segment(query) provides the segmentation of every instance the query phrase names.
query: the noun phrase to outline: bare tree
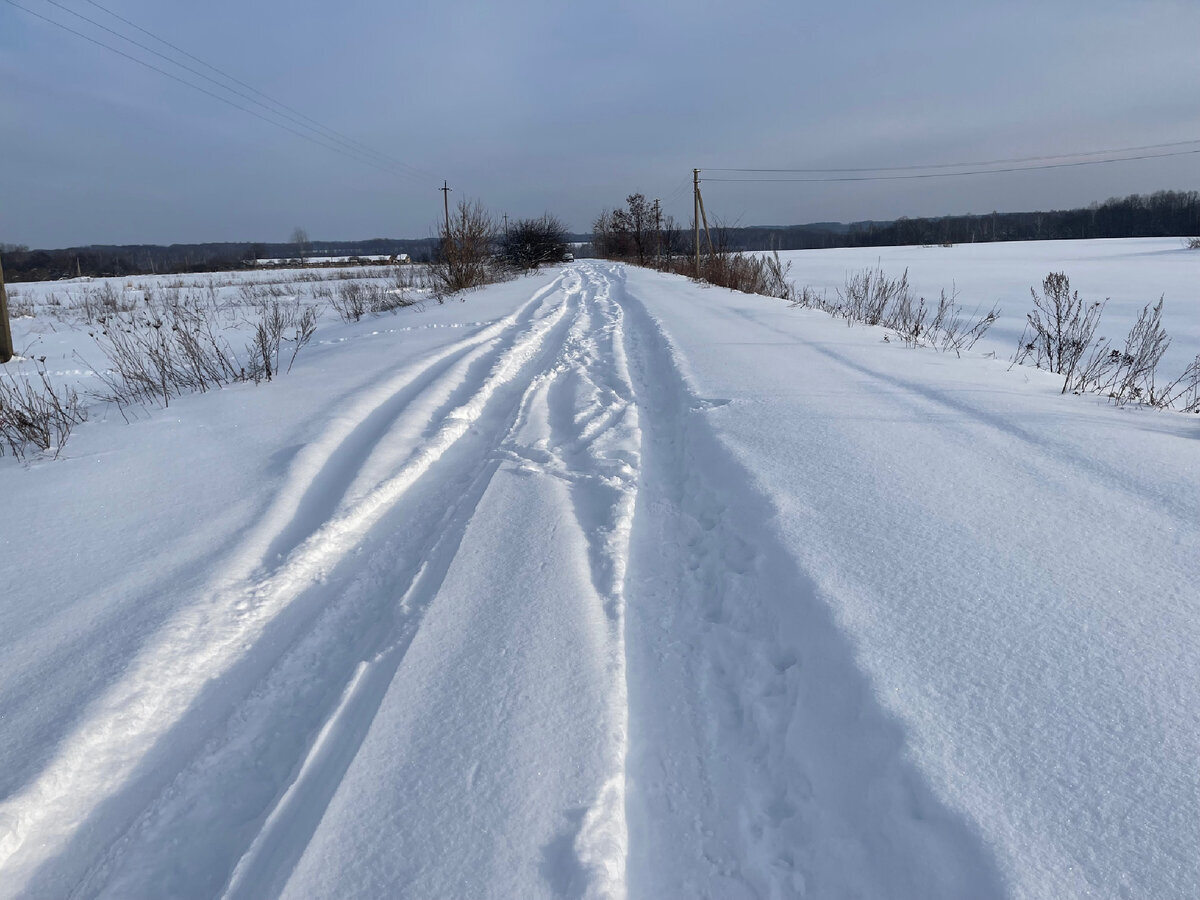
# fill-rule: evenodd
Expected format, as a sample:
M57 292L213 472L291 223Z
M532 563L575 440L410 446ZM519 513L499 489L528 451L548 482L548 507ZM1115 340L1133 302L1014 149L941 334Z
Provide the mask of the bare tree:
M626 207L612 211L604 210L593 224L594 244L598 255L608 258L627 260L643 266L654 253L658 235L653 207L640 192L626 196Z
M547 212L537 219L516 220L499 240L500 258L511 268L528 271L536 270L539 266L558 262L564 259L566 251L566 231L561 221Z
M493 219L478 201L461 200L447 228L441 228L441 245L439 255L430 268L439 301L447 295L453 294L498 280L494 251L497 230Z
M307 232L303 227L297 226L293 231L291 235L290 242L296 246L300 262L303 264L310 249L310 240Z

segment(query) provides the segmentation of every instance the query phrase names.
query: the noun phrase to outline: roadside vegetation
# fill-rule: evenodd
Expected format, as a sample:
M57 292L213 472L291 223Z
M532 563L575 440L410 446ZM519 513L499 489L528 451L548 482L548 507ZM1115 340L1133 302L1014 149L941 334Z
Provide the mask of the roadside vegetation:
M547 213L537 218L516 220L501 231L494 218L479 202L462 200L442 229L440 248L429 269L434 295L438 301L490 284L511 279L520 274L534 272L542 266L563 262L567 248L565 227L557 218Z
M1072 291L1067 274L1050 272L1043 281L1041 293L1031 287L1034 310L1028 313L1026 327L1012 361L1014 365L1029 364L1063 376L1062 393L1101 393L1119 405L1137 403L1161 409L1175 409L1192 413L1200 413L1200 354L1174 379L1164 382L1158 378L1158 368L1171 342L1162 322L1164 298L1144 306L1124 340L1112 340L1098 333L1106 301L1082 299L1077 291Z
M890 330L907 346L928 346L958 353L972 348L998 317L998 308L968 313L957 301L957 294L943 291L935 304L913 295L905 272L900 278L890 278L881 270L865 270L849 277L834 298L806 287L799 288L791 281L790 264L782 261L777 251L757 253L730 249L729 229L719 225L706 240L699 260L688 250L687 239L673 219L656 215L641 193L628 195L624 208L603 211L594 223L593 251L600 256L678 274L727 289L784 299L794 307L817 309L853 324L879 325Z
M972 349L1000 317L998 306L968 310L959 302L957 290L942 290L936 302L913 294L906 270L896 278L877 267L850 274L834 296L792 283L789 263L782 262L777 251L762 253L731 249L728 229L718 226L706 240L699 261L674 219L661 217L640 192L627 196L624 207L603 211L593 223L593 252L600 257L670 272L727 289L785 299L794 307L819 310L852 324L880 326L907 347L921 346L958 354ZM1028 314L1025 331L1012 361L1014 365L1031 365L1063 376L1062 393L1100 393L1119 405L1135 404L1200 413L1200 354L1176 377L1163 381L1157 371L1171 341L1162 323L1163 299L1145 305L1124 340L1107 338L1099 332L1105 301L1083 301L1064 273L1051 273L1043 281L1041 292L1031 287L1034 310ZM1200 249L1200 237L1185 240L1188 249Z
M329 268L273 268L236 272L95 279L83 276L47 285L14 287L10 292L11 317L37 320L36 332L79 331L89 335L92 346L74 351L83 381L73 387L45 368L46 359L37 357L37 341L18 349L18 359L0 371L0 451L24 460L31 452L58 455L74 428L86 420L90 403L115 406L127 420L138 406L168 407L180 397L242 383L263 384L288 373L302 350L312 341L323 316L330 312L347 324L448 298L562 261L567 249L565 228L553 215L513 221L504 232L480 203L463 201L453 212L448 230L444 228L432 263ZM310 247L306 233L298 227L291 243L305 251Z
M39 338L33 338L0 373L0 453L23 459L36 452L58 456L75 427L87 420L91 404L115 406L127 420L137 406L168 406L179 397L241 383L264 384L288 373L302 350L313 340L322 316L330 310L347 323L419 304L434 294L429 267L412 264L386 267L281 270L112 279L79 278L36 287L24 285L10 290L12 318L35 320L34 331L44 335L62 331L86 333L92 346L74 350L78 382L47 370L45 355L39 355Z

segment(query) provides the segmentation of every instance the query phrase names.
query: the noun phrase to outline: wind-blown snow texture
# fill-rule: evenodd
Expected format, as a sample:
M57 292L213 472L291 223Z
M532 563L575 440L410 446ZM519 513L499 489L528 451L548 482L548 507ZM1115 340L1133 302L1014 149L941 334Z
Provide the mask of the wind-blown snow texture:
M961 359L880 342L881 333L763 299L605 263L584 262L380 325L338 326L275 384L186 398L129 425L96 421L79 428L62 460L0 467L9 516L1 527L5 591L0 617L0 895L38 897L856 897L911 898L1200 896L1200 678L1198 418L1058 395L1059 379L977 354Z

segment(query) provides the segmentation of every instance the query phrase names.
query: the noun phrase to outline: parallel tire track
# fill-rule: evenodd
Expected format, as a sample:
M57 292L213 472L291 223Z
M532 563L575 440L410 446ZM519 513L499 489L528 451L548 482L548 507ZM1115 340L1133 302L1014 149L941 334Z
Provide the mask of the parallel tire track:
M6 868L7 891L40 885L55 890L75 882L84 896L99 892L164 814L186 822L198 807L185 778L164 782L180 769L179 746L201 746L214 725L227 720L219 710L232 708L236 721L243 698L236 684L260 684L273 660L290 649L304 651L304 632L324 604L340 598L323 586L336 579L353 596L356 571L370 580L380 574L354 560L353 553L398 502L499 404L515 414L516 400L505 400L508 385L545 352L542 348L575 304L578 284L563 289L561 277L508 318L402 373L369 395L295 464L290 486L231 570L258 572L247 579L226 577L211 599L177 618L95 709L38 779L0 807L0 816L12 825L0 843L0 865ZM480 349L490 346L493 360L472 396L446 412L426 443L416 448L390 477L348 507L338 497L369 458L412 398L429 396L429 387ZM226 753L255 755L254 738L235 727L224 736ZM296 517L304 509L328 517L304 539ZM102 836L138 810L138 825L121 827L114 833L125 834L106 850ZM484 477L495 467L483 446L484 463L454 462ZM443 506L427 524L430 533L447 530ZM190 769L195 787L195 776L220 748L209 748ZM98 784L112 785L106 798L94 795ZM154 753L159 745L175 748L168 755ZM456 513L464 520L470 517L469 505ZM287 558L271 567L272 555ZM453 396L453 384L442 395Z

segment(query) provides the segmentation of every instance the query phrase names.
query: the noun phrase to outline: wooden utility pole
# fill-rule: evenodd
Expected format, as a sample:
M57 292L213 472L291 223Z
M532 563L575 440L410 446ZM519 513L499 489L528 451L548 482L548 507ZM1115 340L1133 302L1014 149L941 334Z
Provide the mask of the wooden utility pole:
M661 270L662 266L662 241L660 201L657 197L654 201L655 219L655 250L656 268Z
M699 236L700 220L699 168L693 170L694 175L693 179L694 195L694 226L695 248L695 279L700 280L700 240Z
M697 188L697 196L699 200L699 207L705 233L706 240L710 257L715 255L714 247L712 242L704 206L702 194Z
M506 236L508 233L508 218L507 213L503 214L504 232Z
M442 209L445 210L446 218L446 235L443 243L442 252L447 260L454 254L454 241L450 241L450 185L448 181L443 181L442 184L438 189L442 194Z
M443 188L439 189L444 195L445 229L447 242L449 240L451 231L450 230L450 224L448 206L448 193L452 190L448 188L448 182L444 181Z
M4 282L2 264L0 264L0 364L6 363L12 359L14 351L9 316L7 297Z

